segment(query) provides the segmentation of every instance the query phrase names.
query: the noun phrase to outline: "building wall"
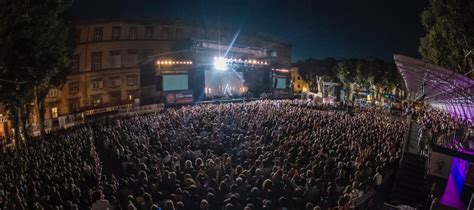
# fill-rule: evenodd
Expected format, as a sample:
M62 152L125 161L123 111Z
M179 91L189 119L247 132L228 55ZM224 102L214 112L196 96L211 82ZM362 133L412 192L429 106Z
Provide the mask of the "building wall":
M291 75L291 76L293 83L293 91L296 93L303 93L309 91L309 85L302 77L299 73L298 70L298 68L294 67L290 69Z
M173 47L178 42L194 38L212 40L220 40L224 43L230 43L234 35L234 31L219 30L203 26L176 22L163 22L152 20L97 20L78 23L78 44L71 59L73 65L76 70L69 75L66 82L63 86L51 90L46 100L46 118L49 119L97 106L112 106L130 102L139 97L140 86L139 75L139 63L147 57L152 55L171 52ZM273 49L277 51L277 61L284 65L289 65L291 61L291 46L285 43L278 42L259 36L241 34L235 43L251 46ZM96 64L100 61L100 65Z

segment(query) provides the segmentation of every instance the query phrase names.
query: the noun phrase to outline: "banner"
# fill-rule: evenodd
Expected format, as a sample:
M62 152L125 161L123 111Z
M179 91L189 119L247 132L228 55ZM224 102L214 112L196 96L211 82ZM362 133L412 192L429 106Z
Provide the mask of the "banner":
M58 117L59 125L61 127L63 127L66 123L66 117L64 116L60 116L62 117Z
M233 52L252 55L256 57L266 57L270 56L274 57L278 56L276 51L272 51L268 49L254 47L238 45L237 44L225 43L221 43L216 41L204 40L194 40L194 48L197 49L203 49L222 50L226 50L230 52Z
M192 104L193 102L193 94L192 90L186 90L184 91L180 91L166 92L165 95L165 100L167 105L182 104Z
M432 151L429 159L428 174L431 175L441 177L447 179L449 177L451 169L453 157L451 156L436 152Z
M273 98L278 99L282 99L291 98L292 96L292 90L290 89L274 89L273 92Z
M323 98L323 103L326 104L334 104L335 100L335 98L329 97L325 98Z

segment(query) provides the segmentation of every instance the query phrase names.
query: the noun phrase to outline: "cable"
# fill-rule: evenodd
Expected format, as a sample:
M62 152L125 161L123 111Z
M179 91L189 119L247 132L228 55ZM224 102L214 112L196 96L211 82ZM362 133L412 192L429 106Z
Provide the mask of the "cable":
M7 80L0 78L0 81L13 84L23 84L28 82L26 81L13 81Z

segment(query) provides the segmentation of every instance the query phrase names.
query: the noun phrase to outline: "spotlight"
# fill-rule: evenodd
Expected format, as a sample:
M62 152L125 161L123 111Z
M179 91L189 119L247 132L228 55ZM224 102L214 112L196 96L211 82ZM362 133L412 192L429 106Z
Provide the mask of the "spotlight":
M225 71L227 70L227 66L225 58L221 57L217 58L216 58L213 64L214 64L214 68L217 70L221 71Z

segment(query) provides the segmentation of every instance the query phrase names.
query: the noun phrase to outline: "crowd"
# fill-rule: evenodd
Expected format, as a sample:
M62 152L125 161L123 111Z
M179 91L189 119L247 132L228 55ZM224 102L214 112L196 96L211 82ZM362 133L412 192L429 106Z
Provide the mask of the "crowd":
M95 190L98 190L102 169L102 165L95 148L95 144L91 137L91 130L87 126L77 128L64 130L50 134L41 139L36 139L29 142L25 148L15 151L8 151L0 155L0 209L75 209L84 209L92 205L93 198L91 196Z
M473 124L465 120L458 118L453 117L448 113L438 111L434 110L426 110L419 114L417 121L418 123L418 137L420 148L426 149L427 146L433 144L457 150L461 150L472 147L472 143L473 137L469 134L468 130L473 128Z
M387 171L398 162L406 125L383 112L372 108L364 109L353 115L341 111L308 109L304 102L264 100L237 104L209 104L170 109L162 113L107 119L56 132L30 142L24 150L2 154L0 162L0 209L136 209L141 210L160 209L169 210L192 209L212 210L297 209L346 209L355 205L362 196L381 184Z

